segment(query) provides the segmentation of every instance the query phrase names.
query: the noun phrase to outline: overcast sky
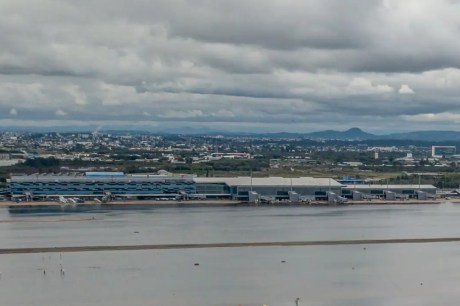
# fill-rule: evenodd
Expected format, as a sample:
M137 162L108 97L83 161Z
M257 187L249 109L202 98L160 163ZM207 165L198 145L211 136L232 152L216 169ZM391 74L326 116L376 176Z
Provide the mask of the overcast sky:
M0 7L0 126L111 125L154 127L188 126L233 130L312 131L331 128L344 129L357 126L369 131L378 132L429 129L460 129L460 0L361 0L317 0L132 0L1 0Z

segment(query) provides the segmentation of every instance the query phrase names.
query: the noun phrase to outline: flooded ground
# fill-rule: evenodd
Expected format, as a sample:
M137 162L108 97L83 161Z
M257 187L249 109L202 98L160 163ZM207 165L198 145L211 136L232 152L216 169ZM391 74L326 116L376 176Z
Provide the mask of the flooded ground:
M166 250L124 251L0 255L0 289L1 305L19 306L26 305L217 305L295 305L295 298L300 297L299 305L363 306L376 305L454 305L460 297L457 281L460 276L460 243L427 243L421 244L355 245ZM0 248L103 245L241 242L360 239L460 237L460 204L441 204L443 205L340 207L233 207L211 208L163 208L139 211L121 211L61 214L10 215L6 209L0 212Z

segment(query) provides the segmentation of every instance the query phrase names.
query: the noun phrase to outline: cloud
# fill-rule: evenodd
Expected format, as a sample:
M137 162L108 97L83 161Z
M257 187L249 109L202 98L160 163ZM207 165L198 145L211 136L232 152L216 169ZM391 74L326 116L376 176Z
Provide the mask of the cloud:
M350 81L347 88L351 94L376 94L393 92L395 90L390 86L385 84L373 85L371 81L367 79L359 77L360 78L355 78Z
M458 108L457 98L460 93L460 42L457 38L460 21L456 13L460 10L460 1L375 0L346 2L338 0L318 0L190 1L176 0L136 1L127 6L122 0L44 1L39 4L24 0L4 0L0 16L0 36L2 43L0 58L0 119L15 125L35 124L45 126L69 114L82 126L86 122L117 122L121 125L138 124L140 117L153 124L238 128L246 126L292 130L316 129L359 125L364 128L418 128L421 121L412 120L426 115L454 113ZM445 117L445 121L428 122L455 126L455 117ZM13 114L11 109L20 110L20 116ZM410 116L401 121L401 113Z
M222 109L220 110L216 111L218 112L211 113L211 116L216 117L224 117L231 118L235 117L235 113L229 110Z
M72 84L72 85L65 86L64 89L73 99L76 104L81 105L85 105L88 103L86 94L80 90L80 86Z
M408 86L410 85L404 84L402 84L398 92L401 94L412 94L416 93Z
M192 118L201 117L204 115L203 111L199 110L181 111L168 110L163 114L159 115L159 117L164 118L172 118L179 119Z
M458 113L451 113L444 112L440 113L428 113L412 115L403 115L400 117L407 121L420 122L447 122L460 123L460 114Z
M58 109L57 111L56 109L55 115L58 116L66 116L67 114L67 113L60 109Z

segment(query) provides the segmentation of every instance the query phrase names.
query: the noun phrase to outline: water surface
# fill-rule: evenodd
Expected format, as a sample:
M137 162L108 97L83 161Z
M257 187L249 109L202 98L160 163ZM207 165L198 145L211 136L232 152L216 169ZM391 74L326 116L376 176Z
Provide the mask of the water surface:
M457 282L460 276L460 243L439 243L435 244L421 244L284 247L130 251L74 253L0 255L0 291L1 305L51 305L198 305L293 305L296 297L301 298L299 305L363 306L368 305L453 305L460 299ZM139 211L115 211L98 213L9 215L7 210L0 211L0 247L63 246L94 245L274 241L460 237L460 205L444 204L438 205L327 207L240 207L204 208L162 208ZM60 272L61 264L65 271L64 277Z

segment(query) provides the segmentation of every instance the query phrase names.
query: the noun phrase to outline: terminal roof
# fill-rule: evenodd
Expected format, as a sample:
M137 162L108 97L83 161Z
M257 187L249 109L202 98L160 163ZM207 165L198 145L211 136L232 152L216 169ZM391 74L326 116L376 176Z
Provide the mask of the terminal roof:
M333 179L327 178L300 177L296 178L272 177L257 178L253 178L251 183L251 177L196 177L192 179L197 183L224 183L230 186L252 186L274 186L324 186L339 187L343 185Z
M343 187L346 189L436 189L436 187L432 185L404 184L406 185L394 184L388 184L390 185L382 184L371 184L367 185L363 184L356 184L352 185L347 185Z

